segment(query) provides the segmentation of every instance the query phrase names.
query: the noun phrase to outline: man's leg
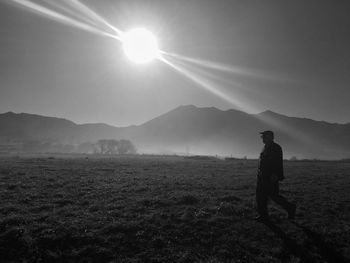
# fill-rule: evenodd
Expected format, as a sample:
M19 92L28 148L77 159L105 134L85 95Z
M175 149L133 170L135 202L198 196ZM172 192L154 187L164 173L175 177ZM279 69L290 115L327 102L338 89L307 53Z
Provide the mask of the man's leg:
M268 199L267 185L265 184L263 180L258 178L257 182L256 193L256 198L257 210L260 216L266 218L268 217L268 213L267 209Z
M289 202L286 198L279 194L279 184L277 181L272 187L271 191L270 198L288 212L288 215L290 219L294 219L295 211L296 207L294 203Z

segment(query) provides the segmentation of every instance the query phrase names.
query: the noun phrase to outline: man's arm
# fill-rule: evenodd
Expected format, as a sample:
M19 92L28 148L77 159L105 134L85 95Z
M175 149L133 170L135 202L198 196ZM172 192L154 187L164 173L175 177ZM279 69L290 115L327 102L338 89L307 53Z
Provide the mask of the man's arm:
M278 181L279 179L280 181L284 179L284 175L283 162L283 155L282 148L279 146L276 152L277 153L276 162L276 173L278 177Z
M283 154L282 150L280 146L276 145L276 147L274 147L272 157L273 157L271 173L271 177L270 179L274 182L280 181L284 179L283 162Z

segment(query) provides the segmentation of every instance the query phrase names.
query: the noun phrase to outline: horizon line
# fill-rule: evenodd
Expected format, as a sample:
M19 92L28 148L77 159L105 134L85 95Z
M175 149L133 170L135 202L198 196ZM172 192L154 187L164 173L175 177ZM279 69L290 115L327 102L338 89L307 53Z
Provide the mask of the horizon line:
M350 121L341 123L342 122L333 122L325 120L320 120L314 119L310 117L292 116L277 112L273 111L269 109L265 110L255 113L248 113L242 110L232 108L225 110L223 110L214 106L197 106L193 104L187 104L185 105L180 105L150 119L142 122L138 124L119 125L111 124L104 122L84 122L74 121L65 117L43 115L38 113L20 112L9 111L0 113L0 115L9 114L17 114L15 115L24 114L33 115L42 117L53 118L61 119L69 121L77 125L100 124L111 126L117 128L126 128L132 126L140 126L154 119L162 116L166 114L182 107L188 107L190 106L199 109L208 109L212 108L221 111L221 112L234 111L242 112L248 115L257 115L265 113L270 113L290 118L294 118L303 119L319 122L325 122L323 123L342 125L346 125L350 124Z

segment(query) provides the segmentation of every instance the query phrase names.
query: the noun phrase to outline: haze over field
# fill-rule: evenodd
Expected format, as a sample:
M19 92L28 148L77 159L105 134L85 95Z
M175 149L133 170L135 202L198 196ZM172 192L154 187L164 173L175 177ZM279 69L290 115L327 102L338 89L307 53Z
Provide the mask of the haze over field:
M269 111L256 114L249 114L235 110L222 111L215 108L199 108L192 105L179 107L140 125L124 127L116 127L105 124L82 124L78 125L68 120L21 113L23 114L8 113L0 114L0 138L12 139L22 141L35 140L74 144L86 142L95 142L100 139L127 139L133 141L140 153L175 154L191 154L222 155L238 157L256 157L260 150L261 145L258 132L272 127L276 133L276 140L284 146L284 155L286 159L295 156L302 158L340 159L350 157L350 124L338 124L316 121L309 119L289 117Z

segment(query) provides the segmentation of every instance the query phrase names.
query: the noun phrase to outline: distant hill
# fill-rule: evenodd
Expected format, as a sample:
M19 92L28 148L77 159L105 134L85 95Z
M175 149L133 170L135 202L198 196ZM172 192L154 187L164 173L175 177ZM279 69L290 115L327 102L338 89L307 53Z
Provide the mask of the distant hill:
M84 141L93 141L99 138L114 136L116 128L105 124L88 124L78 125L71 121L65 119L24 113L17 114L12 112L8 112L0 115L0 137L6 138L10 138L18 140L41 140L65 143L78 143Z
M262 146L259 131L270 129L276 132L276 141L282 145L286 157L333 159L350 158L350 124L336 124L308 119L291 117L268 111L257 114L248 114L241 111L233 110L222 111L216 108L200 108L189 105L179 107L141 125L125 127L116 127L104 124L85 124L79 125L64 119L22 113L18 114L9 112L0 115L0 137L21 140L43 140L74 144L88 141L93 142L103 138L128 139L135 143L140 152L171 153L211 154L256 157Z

